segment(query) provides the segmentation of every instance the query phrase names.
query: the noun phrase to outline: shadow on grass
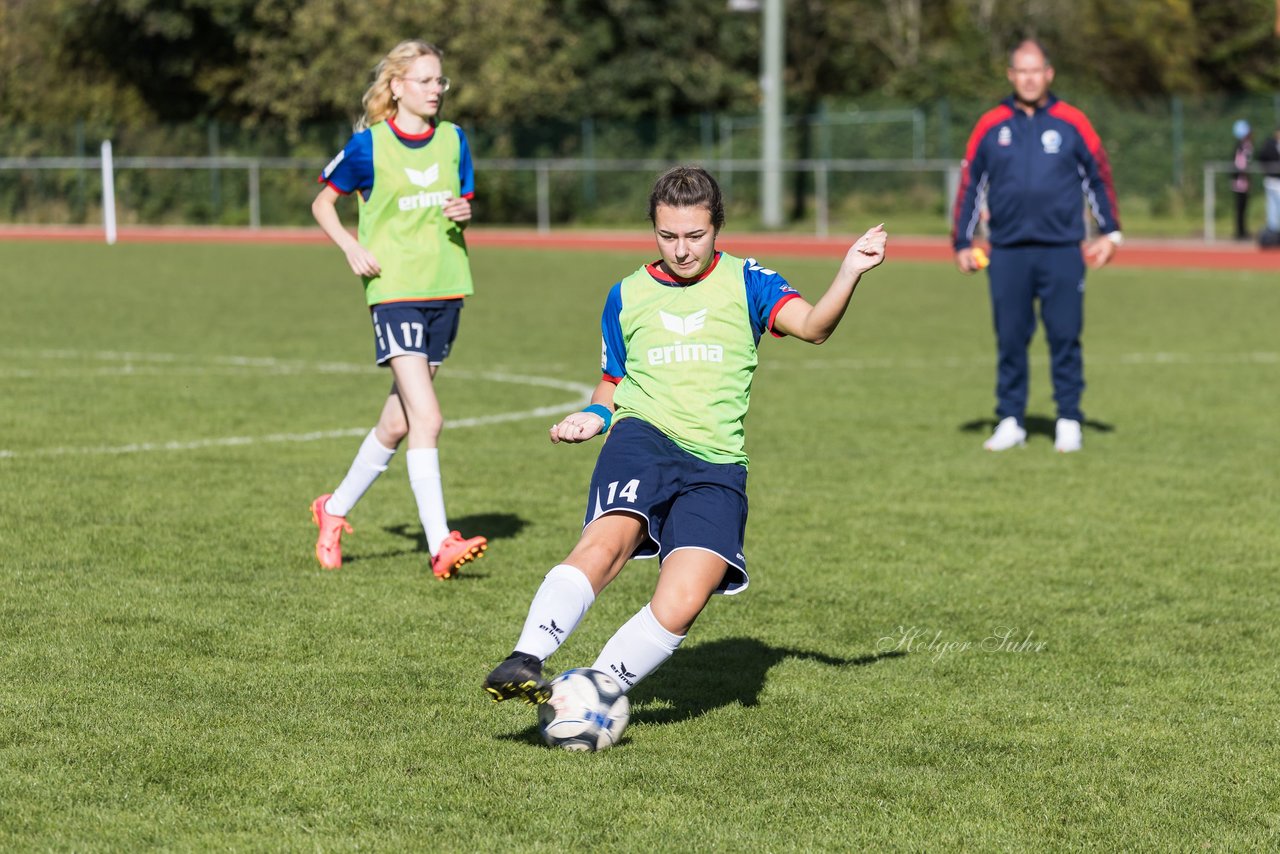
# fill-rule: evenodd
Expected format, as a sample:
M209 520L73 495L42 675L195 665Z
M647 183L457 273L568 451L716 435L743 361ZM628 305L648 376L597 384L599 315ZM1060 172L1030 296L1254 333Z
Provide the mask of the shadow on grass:
M1056 429L1056 419L1037 415L1029 415L1024 417L1023 424L1029 436L1038 435L1054 438ZM998 422L994 417L973 420L960 425L958 429L962 432L979 433L987 434L993 431ZM1116 427L1110 423L1089 419L1085 419L1082 423L1083 428L1100 433L1110 433L1115 431Z
M461 532L465 536L483 535L490 541L515 538L529 523L515 514L489 513L457 517L450 520L450 527ZM371 554L344 556L344 565L348 563L354 564L364 560L371 560L420 554L425 564L429 562L427 542L421 526L417 524L399 524L383 527L383 531L411 542L412 546L397 550ZM460 580L468 578L482 578L486 575L465 569L459 576Z
M516 732L497 734L496 740L527 744L543 748L547 747L535 723L524 729ZM538 712L531 708L530 714L536 720ZM626 735L619 744L625 743Z
M902 651L881 652L850 658L840 658L818 652L772 646L753 638L730 638L701 644L679 652L651 677L640 684L630 695L634 703L643 707L661 701L666 707L640 710L633 715L633 720L653 724L670 724L698 717L717 708L736 704L746 707L756 707L770 669L785 659L809 660L837 668L860 667L874 664L882 660L906 656Z
M632 722L665 725L693 719L721 707L737 704L747 708L757 706L769 669L787 658L816 661L825 665L841 668L868 666L883 660L904 657L907 653L897 650L846 658L836 657L817 652L771 646L752 638L730 638L706 643L680 650L652 676L641 683L629 694L633 704ZM496 736L502 740L543 745L536 724L520 731ZM644 708L659 704L660 708Z
M528 524L525 520L515 514L501 513L487 513L450 518L450 529L459 531L464 537L483 536L490 541L515 538ZM413 541L418 549L425 551L427 547L424 533L420 525L400 524L383 528L386 532Z

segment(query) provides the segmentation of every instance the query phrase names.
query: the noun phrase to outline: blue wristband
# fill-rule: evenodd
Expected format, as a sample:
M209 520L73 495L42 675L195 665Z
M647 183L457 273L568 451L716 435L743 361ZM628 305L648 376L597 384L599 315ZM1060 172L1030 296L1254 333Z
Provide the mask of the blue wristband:
M605 434L610 428L613 416L612 412L605 406L601 404L592 404L581 410L584 412L595 414L601 417L604 422L604 426L599 433Z

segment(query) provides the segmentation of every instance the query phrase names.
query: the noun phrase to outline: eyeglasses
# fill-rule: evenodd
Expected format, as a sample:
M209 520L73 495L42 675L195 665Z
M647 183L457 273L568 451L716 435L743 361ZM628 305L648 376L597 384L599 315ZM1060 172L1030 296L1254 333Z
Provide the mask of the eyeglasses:
M451 84L450 78L446 76L422 78L400 78L407 82L411 82L428 88L434 84L438 85L440 92L446 92L450 90Z

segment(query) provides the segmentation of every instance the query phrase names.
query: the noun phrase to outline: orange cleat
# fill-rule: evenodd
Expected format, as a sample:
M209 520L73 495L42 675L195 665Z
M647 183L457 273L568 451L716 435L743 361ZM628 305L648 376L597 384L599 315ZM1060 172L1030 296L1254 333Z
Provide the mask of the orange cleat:
M464 539L458 531L452 531L442 544L438 552L432 559L432 571L437 579L447 580L458 575L463 565L483 556L487 546L487 538L480 536Z
M331 494L318 496L311 504L311 512L313 520L318 526L319 530L316 546L316 555L321 566L327 569L339 569L342 564L341 537L344 530L349 534L353 533L353 529L344 517L333 515L326 512L325 505Z

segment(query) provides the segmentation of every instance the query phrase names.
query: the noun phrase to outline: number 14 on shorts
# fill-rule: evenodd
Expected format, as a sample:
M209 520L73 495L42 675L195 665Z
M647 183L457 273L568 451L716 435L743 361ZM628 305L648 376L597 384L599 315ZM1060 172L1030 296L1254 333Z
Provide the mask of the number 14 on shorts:
M613 505L616 499L621 498L626 499L628 503L634 504L637 500L637 493L639 486L639 479L631 479L619 491L618 488L620 481L615 481L608 484L605 505Z

